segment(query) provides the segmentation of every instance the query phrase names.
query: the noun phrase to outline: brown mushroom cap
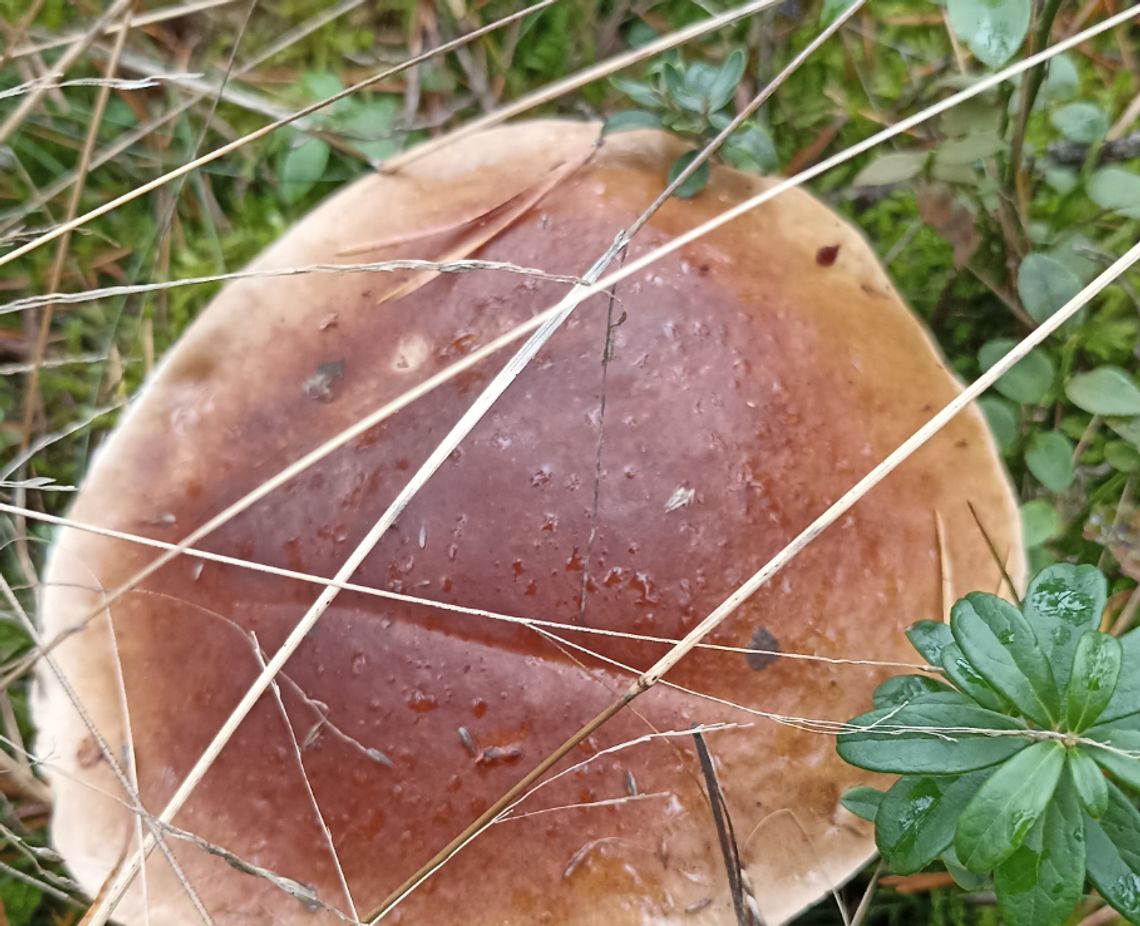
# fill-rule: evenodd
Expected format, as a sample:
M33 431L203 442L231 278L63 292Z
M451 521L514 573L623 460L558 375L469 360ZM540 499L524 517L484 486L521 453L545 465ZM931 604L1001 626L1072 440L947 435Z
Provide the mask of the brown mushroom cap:
M510 614L678 638L960 389L858 233L805 192L791 191L619 285L601 429L605 298L585 302L402 515L354 578L364 585ZM566 284L487 270L424 279L364 272L236 281L219 294L169 356L97 459L71 515L79 520L174 542L284 466L381 404L558 300ZM313 791L362 914L378 902L629 682L628 674L519 626L344 592L288 664L281 691ZM733 923L722 857L690 739L656 738L597 758L524 801L518 813L557 808L492 826L391 914L393 923ZM253 268L468 253L569 275L582 272L658 193L681 144L660 132L618 134L516 217L556 168L583 160L599 134L597 125L536 121L490 131L417 161L395 176L369 176L329 199L261 256ZM943 615L945 591L998 590L1001 576L966 505L971 501L1020 582L1021 549L1015 501L980 413L969 409L725 622L708 642L830 657L916 662L901 631L914 620ZM143 802L157 813L259 671L247 631L272 653L317 594L315 585L181 556L57 649L59 662L118 755L128 743L112 640L118 651ZM875 779L841 763L832 739L658 685L574 751L572 762L650 733L723 720L748 725L708 736L748 871L767 922L783 921L848 877L874 853L870 828L839 807L845 789ZM329 577L506 358L506 353L449 383L304 473L200 544L211 551ZM293 740L272 697L262 697L175 822L247 861L314 888L325 903L345 907L330 853L305 790ZM45 673L36 707L41 755L54 769L55 842L81 883L95 893L134 833L121 791L65 696ZM667 679L690 689L775 714L844 721L865 708L889 669L702 650L689 655ZM69 627L156 555L155 551L69 529L61 531L47 572L42 621L48 638ZM170 843L217 924L337 922L192 845ZM636 256L772 183L720 167L698 198L667 203L632 246ZM152 921L171 926L199 922L158 852L147 867ZM665 651L656 643L565 633L604 656L644 670ZM144 922L137 882L116 915L131 924ZM337 730L390 759L390 768L320 723L320 704ZM383 239L386 247L348 259L343 252ZM640 800L590 807L624 795L633 780ZM603 434L595 523L595 463Z

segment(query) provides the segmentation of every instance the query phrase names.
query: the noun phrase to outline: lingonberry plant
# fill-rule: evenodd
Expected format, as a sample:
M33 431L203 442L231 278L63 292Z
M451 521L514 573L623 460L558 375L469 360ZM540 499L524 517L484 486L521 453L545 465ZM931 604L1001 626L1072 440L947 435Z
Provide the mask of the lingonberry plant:
M949 623L921 620L907 632L911 643L941 676L911 675L888 678L873 695L874 710L854 718L838 740L838 753L853 766L902 776L886 791L857 787L843 797L848 809L875 824L876 842L887 864L899 874L914 873L940 860L961 886L976 890L991 880L1004 921L1012 926L1060 926L1070 917L1088 882L1131 923L1140 923L1140 814L1134 797L1140 786L1140 628L1119 639L1098 629L1108 590L1105 577L1094 567L1058 564L1036 575L1020 609L993 594L971 593L954 605Z

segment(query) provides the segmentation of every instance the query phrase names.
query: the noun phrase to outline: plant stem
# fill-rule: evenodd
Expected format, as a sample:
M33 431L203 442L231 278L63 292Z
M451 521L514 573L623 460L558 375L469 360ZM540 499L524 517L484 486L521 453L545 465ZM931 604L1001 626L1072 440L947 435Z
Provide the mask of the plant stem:
M1022 83L1022 92L1007 169L1006 184L1016 196L1020 178L1025 136L1029 117L1046 73L1046 67L1039 67L1031 70ZM1041 14L1036 32L1031 39L1032 45L1028 52L1032 54L1043 48L1048 41L1054 21L1061 5L1061 0L1046 0L1046 4Z

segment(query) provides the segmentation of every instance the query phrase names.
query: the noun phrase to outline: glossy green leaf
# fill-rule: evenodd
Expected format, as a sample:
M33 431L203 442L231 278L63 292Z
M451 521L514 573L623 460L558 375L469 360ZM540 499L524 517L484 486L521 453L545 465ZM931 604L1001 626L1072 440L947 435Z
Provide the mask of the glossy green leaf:
M982 872L992 869L1011 856L1022 843L1052 798L1065 765L1065 748L1058 743L1045 741L1029 746L1007 761L981 786L962 811L957 826L954 843L958 855L967 870Z
M1140 175L1120 167L1105 167L1093 174L1086 185L1086 189L1091 199L1100 207L1131 218L1140 218Z
M1123 669L1112 697L1098 719L1098 728L1109 724L1115 724L1132 715L1140 715L1140 628L1136 628L1119 638L1122 648L1122 657ZM1140 722L1136 722L1136 728L1140 730Z
M1123 655L1123 649L1119 640L1108 634L1090 630L1081 637L1076 648L1072 670L1068 685L1066 704L1066 721L1069 732L1081 732L1092 726L1103 712L1115 691L1120 673Z
M1069 770L1081 805L1088 814L1095 818L1102 816L1108 804L1108 788L1104 773L1091 754L1096 751L1085 747L1079 747L1070 751L1068 756Z
M710 174L710 168L707 160L698 167L696 171L677 188L675 195L681 199L691 198L701 192L707 184ZM668 180L671 184L683 171L699 155L699 151L691 151L678 157L673 163L668 173Z
M978 60L992 68L1000 67L1012 58L1024 41L1029 27L1032 0L946 0L951 24L956 35L965 42Z
M951 629L957 644L978 673L1022 714L1043 727L1053 727L1061 716L1060 694L1049 662L1028 622L1017 608L997 596L984 593L973 593L954 604L951 614Z
M920 620L911 625L906 632L906 636L916 650L930 665L939 666L943 663L941 653L945 646L953 644L953 637L948 624L939 621L925 620Z
M950 845L954 836L956 822L962 806L990 774L989 769L956 778L904 777L899 779L884 796L876 820L876 845L894 872L904 875L920 871L941 855Z
M1066 394L1072 403L1088 413L1110 416L1125 416L1140 415L1140 390L1131 376L1123 370L1115 367L1103 366L1089 372L1073 376L1066 385Z
M981 733L956 732L951 739L938 732L944 728L1017 731L1026 729L1017 719L977 707L960 694L954 693L932 693L919 702L902 707L877 709L853 719L849 725L864 729L840 734L837 738L837 749L841 757L850 764L869 770L898 774L930 775L950 775L987 767L1003 761L1027 746L1028 740L1019 736L994 736Z
M1053 111L1051 118L1054 126L1069 140L1087 144L1092 144L1103 140L1110 127L1110 119L1101 107L1085 102L1072 102Z
M1087 749L1094 761L1107 771L1116 779L1134 789L1140 790L1140 759L1120 752L1140 754L1140 730L1132 729L1123 729L1101 726L1087 732L1087 737L1104 743L1112 748L1081 747Z
M871 698L874 708L892 707L911 702L933 692L945 692L951 690L948 686L928 676L916 675L902 675L889 678L879 685Z
M319 138L308 138L288 150L282 162L279 173L280 183L280 194L283 200L290 203L299 200L315 186L322 178L330 157L330 149L327 143Z
M1063 524L1052 503L1044 499L1036 499L1022 505L1020 510L1024 542L1027 547L1037 546L1059 537L1063 530Z
M1059 782L1053 797L1018 848L995 869L994 880L1002 922L1007 926L1063 926L1083 893L1085 866L1085 847L1082 817L1074 786L1067 774Z
M941 859L954 881L962 890L972 892L981 890L986 886L989 875L970 872L963 866L958 858L952 845L942 854Z
M955 642L942 650L942 666L949 680L963 692L984 708L1001 713L1007 713L1012 710L1012 705L983 678Z
M707 91L710 113L719 110L732 100L736 89L744 74L746 66L746 55L739 49L732 52L716 72Z
M1067 687L1078 640L1088 630L1098 628L1107 597L1107 583L1104 575L1092 566L1058 564L1041 571L1031 582L1023 602L1025 616L1051 663L1058 687L1063 690Z
M1039 349L1031 352L1002 376L994 386L997 391L1013 401L1024 404L1038 404L1045 398L1052 386L1055 376L1055 367L1048 354ZM983 370L987 370L1005 356L1016 344L1013 339L993 339L983 345L978 354L979 363Z
M870 786L858 786L848 790L841 798L840 802L848 811L864 820L871 822L875 821L878 809L886 793Z
M1061 492L1068 488L1076 474L1073 461L1074 445L1067 437L1057 431L1045 431L1034 434L1029 443L1025 453L1026 466L1037 480L1046 488L1053 492Z
M916 176L922 169L928 157L927 152L901 152L879 156L858 172L853 182L853 186L881 186L904 182Z
M616 113L607 118L602 128L602 136L618 132L642 129L659 129L663 127L660 117L652 112L641 110L628 110Z
M1110 783L1108 807L1099 821L1085 815L1087 866L1089 879L1106 901L1132 923L1140 923L1140 813L1121 790Z
M1022 260L1018 272L1018 293L1027 312L1038 323L1045 321L1081 291L1081 281L1071 270L1049 255L1038 253L1031 253Z
M1005 399L994 396L984 396L978 401L999 449L1003 452L1008 451L1016 441L1019 427L1019 419L1017 407Z
M1133 445L1124 441L1110 441L1105 444L1104 451L1104 460L1117 471L1124 473L1134 473L1140 471L1140 451Z

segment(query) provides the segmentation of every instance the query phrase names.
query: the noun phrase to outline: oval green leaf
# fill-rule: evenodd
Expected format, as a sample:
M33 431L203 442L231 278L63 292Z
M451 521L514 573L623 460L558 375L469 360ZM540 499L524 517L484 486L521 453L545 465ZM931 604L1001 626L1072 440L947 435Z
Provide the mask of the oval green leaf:
M1026 465L1034 477L1046 488L1053 492L1062 492L1070 486L1075 475L1075 469L1073 461L1074 446L1068 438L1056 431L1035 433L1030 441L1025 454Z
M956 778L904 777L899 779L883 798L876 821L876 845L895 873L909 874L922 870L942 854L951 844L961 806L990 774L989 769Z
M1002 922L1008 926L1063 926L1081 897L1086 863L1083 820L1073 784L1066 775L1061 778L1053 798L1022 843L994 872L994 881Z
M1018 50L1026 37L1030 21L1031 0L946 0L951 24L956 35L967 44L977 59L992 68L997 68L1006 63Z
M1104 773L1086 747L1079 747L1070 751L1068 759L1070 773L1081 805L1090 816L1098 819L1106 811L1108 800L1108 788Z
M1108 748L1087 747L1092 758L1116 779L1134 789L1140 789L1140 758L1122 753L1140 754L1140 730L1097 727L1087 733L1088 738L1103 742Z
M1091 199L1100 207L1131 218L1140 218L1140 175L1119 167L1106 167L1096 172L1089 180L1086 189Z
M602 136L625 131L643 129L662 129L662 123L660 118L657 114L643 110L628 110L616 113L607 118L602 128Z
M697 195L707 185L710 174L709 162L705 161L675 191L675 195L681 199L687 199ZM668 180L670 184L681 174L690 163L698 157L699 151L691 151L678 157L673 163L668 173Z
M1031 352L1001 377L994 386L998 392L1016 402L1024 404L1038 404L1044 399L1053 384L1055 373L1054 365L1048 354L1039 349ZM983 370L988 370L1011 350L1016 344L1013 339L993 339L983 345L978 354L979 363Z
M1108 807L1099 821L1085 816L1087 867L1089 879L1108 903L1132 923L1140 923L1140 813L1122 791L1110 782Z
M1117 471L1123 473L1134 473L1140 471L1140 453L1135 446L1124 441L1110 441L1105 444L1104 451L1104 460Z
M1028 547L1035 547L1054 539L1063 532L1063 524L1052 503L1044 499L1036 499L1022 505L1020 510L1024 543Z
M1024 725L1017 719L977 707L959 693L931 693L921 701L903 707L878 709L852 719L849 725L860 729L837 736L837 751L845 761L860 768L896 774L949 775L985 768L1005 760L1027 746L1028 740L1020 736L1008 735L997 736L967 732L971 729L1025 731ZM950 739L941 731L948 727L957 731Z
M1140 390L1130 375L1123 370L1112 366L1103 366L1089 372L1073 376L1066 385L1065 392L1072 403L1086 412L1109 416L1127 416L1140 415Z
M942 652L942 666L945 673L952 683L981 706L992 711L1007 713L1013 709L1009 702L990 685L978 672L956 643L944 648Z
M1058 564L1042 570L1031 582L1023 603L1024 614L1052 665L1057 684L1062 691L1067 687L1078 640L1088 630L1097 629L1107 599L1107 580L1095 567Z
M951 690L948 686L928 676L914 675L892 676L877 687L872 697L872 703L875 708L892 707L912 702L933 692L946 692Z
M1093 725L1106 708L1116 688L1122 665L1123 651L1120 641L1108 634L1090 630L1082 636L1077 645L1067 690L1066 707L1066 719L1068 731L1080 733Z
M322 177L329 161L330 153L329 145L320 138L307 138L298 145L289 149L282 162L279 173L281 198L288 203L296 202L312 189Z
M1022 843L1051 800L1065 765L1065 748L1057 742L1039 742L1024 749L1006 762L984 783L962 811L955 834L954 845L959 858L968 870L982 872L992 869L1010 857Z
M919 654L932 666L940 666L942 662L942 651L945 646L953 644L953 637L948 624L939 621L925 620L920 620L911 625L906 632L907 638Z
M958 645L975 670L1022 714L1041 726L1051 728L1059 721L1061 715L1060 694L1049 662L1028 622L1017 608L997 596L985 593L972 593L954 605L951 614L951 630Z
M848 811L864 820L871 822L875 821L878 809L886 793L869 786L858 786L848 790L841 798L840 802Z
M1011 449L1017 438L1019 425L1017 407L1005 399L994 396L984 396L978 401L999 449L1004 453Z
M1082 287L1081 280L1068 268L1052 257L1039 253L1031 253L1022 260L1018 273L1018 293L1027 312L1037 322L1044 322L1079 293Z
M1099 719L1098 728L1119 721L1123 718L1140 714L1140 628L1136 628L1119 638L1122 648L1122 660L1124 668L1112 697ZM1136 725L1140 730L1140 717Z
M904 182L916 176L922 169L926 162L928 155L924 152L902 152L880 156L859 171L853 182L853 186L882 186Z
M1109 116L1098 106L1085 102L1074 102L1057 108L1052 114L1051 120L1056 128L1069 140L1086 144L1092 144L1103 140L1110 127Z

